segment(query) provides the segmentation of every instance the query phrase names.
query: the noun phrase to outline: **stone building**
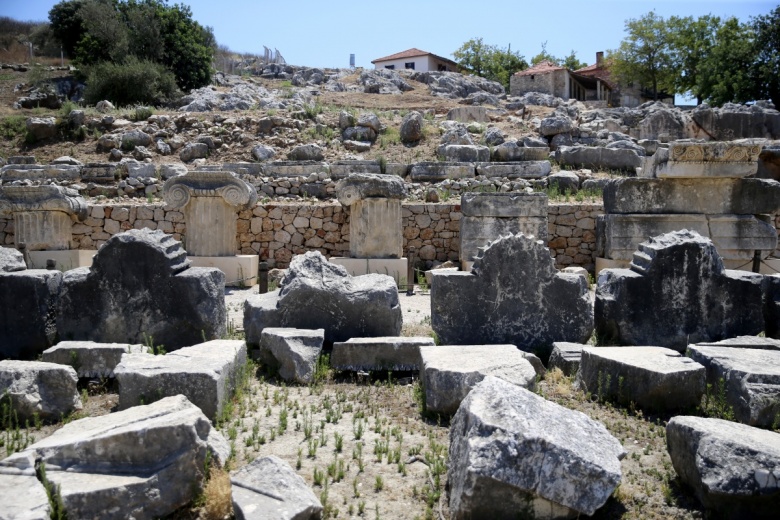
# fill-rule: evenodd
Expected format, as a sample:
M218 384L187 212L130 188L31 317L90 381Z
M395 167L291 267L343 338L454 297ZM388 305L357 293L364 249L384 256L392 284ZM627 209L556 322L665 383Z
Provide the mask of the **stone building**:
M510 80L510 95L520 96L528 92L539 92L566 99L576 99L580 101L610 101L613 84L597 76L583 75L571 71L566 68L546 60L529 68L513 74Z

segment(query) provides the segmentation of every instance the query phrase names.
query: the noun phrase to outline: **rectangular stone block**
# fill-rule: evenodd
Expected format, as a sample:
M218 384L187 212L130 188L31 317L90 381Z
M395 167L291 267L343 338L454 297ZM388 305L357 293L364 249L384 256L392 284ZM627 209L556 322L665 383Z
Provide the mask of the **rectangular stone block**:
M694 143L677 141L670 144L668 149L658 149L654 155L644 159L644 163L640 175L644 177L671 178L687 178L708 177L739 178L754 175L758 168L758 158L761 151L761 145L745 142L732 142L718 141Z
M754 250L761 250L766 256L776 249L777 243L777 234L774 226L751 215L717 215L685 214L623 215L611 214L599 219L597 237L597 254L608 259L630 261L639 244L651 237L674 231L685 229L696 231L701 235L711 239L725 262L740 260L746 262L753 258Z
M188 347L163 355L141 354L125 354L114 370L119 389L119 409L122 410L142 404L148 404L166 397L182 394L213 421L221 414L225 403L233 393L241 370L246 362L247 350L245 342L236 340L215 340Z
M0 180L7 182L19 180L44 181L58 180L79 181L81 174L81 167L74 165L6 165L0 169Z
M505 177L511 179L523 178L524 179L534 179L546 177L551 171L551 165L549 161L544 160L542 161L526 161L499 163L492 162L484 163L478 163L476 167L477 174L487 177Z
M566 376L572 376L576 374L579 369L582 355L582 350L586 345L576 343L560 342L553 342L553 350L549 360L548 369L559 368Z
M229 171L237 174L238 175L247 175L258 176L263 173L263 164L261 163L237 162L239 163L223 163L220 165L207 165L199 166L197 170L206 171Z
M609 214L738 214L748 215L763 214L776 214L780 208L780 183L766 179L697 178L661 179L639 178L626 178L612 181L605 186L603 194L605 211Z
M25 211L14 213L15 239L15 244L25 243L28 250L67 250L71 248L72 232L72 222L69 214L62 211Z
M475 165L472 163L418 162L411 167L410 175L412 182L438 182L447 179L452 179L471 178L475 177Z
M329 163L331 178L336 180L345 178L353 173L363 173L382 174L379 161L371 160L360 161L359 159L354 161L337 161Z
M106 183L113 183L116 179L117 165L110 163L87 163L81 169L81 180L85 182Z
M419 349L423 346L434 346L433 337L378 337L376 338L352 338L344 342L338 342L334 343L330 361L333 368L337 370L363 371L380 370L407 371L420 369L420 358Z
M464 217L540 217L547 218L547 212L548 196L543 193L463 193L461 197L461 212Z
M343 266L351 276L358 276L373 273L387 275L393 277L399 286L405 284L408 271L408 259L404 257L399 259L385 258L360 258L338 257L331 257L329 261L337 265Z
M42 355L42 361L46 362L72 366L80 378L103 378L114 377L114 369L120 362L123 354L132 354L151 353L149 348L143 345L138 345L114 343L99 343L88 341L63 341L44 351Z
M403 236L400 200L384 198L367 198L354 202L350 207L350 256L354 258L401 258L403 254Z
M278 161L262 164L262 174L269 177L284 177L307 176L313 173L330 172L329 164L313 161Z

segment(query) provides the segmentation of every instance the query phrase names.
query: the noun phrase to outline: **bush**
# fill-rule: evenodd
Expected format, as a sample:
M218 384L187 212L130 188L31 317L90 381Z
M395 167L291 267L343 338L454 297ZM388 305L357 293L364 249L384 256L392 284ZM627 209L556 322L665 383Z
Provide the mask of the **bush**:
M87 81L84 97L87 104L94 104L102 100L108 100L117 105L149 104L156 105L163 104L176 98L180 95L174 75L162 65L146 60L131 58L121 64L103 62L91 67L86 71Z

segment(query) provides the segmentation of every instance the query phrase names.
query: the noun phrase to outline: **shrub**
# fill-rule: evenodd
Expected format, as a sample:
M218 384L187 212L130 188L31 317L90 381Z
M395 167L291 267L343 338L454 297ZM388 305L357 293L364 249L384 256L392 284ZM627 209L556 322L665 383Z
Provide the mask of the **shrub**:
M146 60L139 60L135 58L131 58L120 64L103 62L89 68L87 72L87 85L84 96L87 103L94 104L101 100L108 100L117 105L146 104L162 104L176 98L179 94L174 75L162 65Z

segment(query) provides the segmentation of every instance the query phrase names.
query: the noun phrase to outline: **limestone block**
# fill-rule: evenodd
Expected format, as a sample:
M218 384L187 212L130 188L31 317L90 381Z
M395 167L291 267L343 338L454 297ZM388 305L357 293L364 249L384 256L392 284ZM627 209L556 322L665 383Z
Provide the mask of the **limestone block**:
M728 404L733 408L736 420L754 426L771 428L780 412L780 350L767 350L760 348L743 348L724 346L691 345L688 349L688 355L706 368L707 381L716 392L723 386Z
M431 306L432 326L443 344L513 344L525 351L536 353L543 361L548 358L554 341L586 342L592 331L592 304L588 294L588 284L581 276L557 272L549 252L542 242L521 234L502 237L491 243L475 263L471 272L444 272L434 271L431 289Z
M99 343L87 341L62 341L42 353L41 361L71 366L80 378L103 378L114 377L114 370L121 360L123 354L131 354L147 353L151 350L146 346L140 345L109 343Z
M566 376L574 376L579 369L582 355L582 349L586 346L578 343L558 342L554 342L553 348L548 365L548 369L559 368Z
M337 197L340 203L345 206L350 206L360 201L372 198L389 199L399 200L405 198L407 194L406 186L402 179L396 176L366 173L354 173L338 182L336 186Z
M0 273L18 272L27 269L24 258L21 252L13 248L5 247L0 247Z
M61 164L39 165L16 165L10 164L0 168L0 180L6 183L25 180L36 181L64 181L79 182L81 175L81 167L76 165Z
M42 483L38 481L33 467L22 474L9 468L4 468L0 461L0 501L3 505L3 510L0 515L3 519L24 520L50 520L51 514L48 496Z
M85 418L68 423L48 437L0 462L0 466L29 474L35 471L36 460L45 463L47 479L59 488L65 511L69 518L134 519L142 520L165 517L191 502L198 495L208 452L212 452L211 462L219 464L221 459L215 452L216 444L227 444L221 434L213 429L211 423L199 409L182 396L166 398L149 405L136 407L102 416Z
M262 172L264 176L273 177L292 177L307 176L313 173L330 173L329 164L316 161L273 161L275 162L265 163L262 166Z
M454 414L463 400L476 384L488 376L494 376L515 385L532 390L535 388L536 372L531 364L514 345L441 345L441 346L420 346L420 378L425 396L425 408L427 412L449 415Z
M208 268L190 268L184 249L170 236L162 232L144 229L128 231L111 237L95 256L92 267L75 269L64 274L58 306L57 330L61 339L141 344L151 339L155 345L163 345L169 351L223 336L225 332L226 314L224 299L225 276L220 270Z
M705 370L703 366L671 349L659 347L586 347L582 349L580 366L577 375L577 382L583 390L604 399L612 400L623 406L629 406L632 402L644 410L655 411L682 410L698 406L705 391Z
M329 163L330 175L332 179L343 179L353 174L382 174L379 161L375 160L342 160Z
M413 182L439 182L448 179L454 179L471 178L475 177L475 165L471 163L424 162L419 162L412 165L410 172L410 177Z
M437 152L439 156L443 157L445 161L460 162L486 162L490 160L490 149L486 146L453 144L449 145L443 145L438 147Z
M212 420L216 420L222 412L225 402L229 400L235 390L239 375L246 361L247 351L245 342L236 340L213 340L162 355L125 353L114 370L118 386L119 399L118 408L122 410L171 396L182 395L201 410L205 416Z
M0 359L34 359L53 344L56 338L56 309L63 278L62 273L58 271L42 270L23 270L14 272L0 273Z
M764 179L701 178L694 179L688 178L674 179L624 178L611 180L605 187L603 194L605 212L615 214L735 214L739 215L776 214L780 209L780 182Z
M518 146L518 143L514 141L509 141L499 145L494 149L493 158L498 162L531 161L545 161L549 158L550 149L545 146L538 146L532 147Z
M578 145L576 146L562 146L557 149L555 153L556 159L560 165L565 166L581 167L595 169L612 169L633 172L643 164L643 158L639 156L636 151L629 149L613 149L602 147L591 147Z
M11 407L18 415L20 422L32 421L34 414L44 420L57 420L75 410L80 410L83 406L76 386L78 378L72 367L51 363L32 361L0 360L0 395L9 397Z
M325 340L327 344L355 337L398 336L401 330L402 318L396 284L391 276L376 274L351 277L343 267L329 263L320 252L308 252L293 258L278 291L248 297L244 306L244 327L248 344L254 346L259 345L262 330L267 327L288 327L306 329L325 328Z
M407 371L420 369L420 347L435 345L432 337L376 337L374 338L351 338L345 342L334 342L330 362L332 367L337 370L364 371Z
M712 241L693 231L684 230L658 236L642 243L635 254L630 269L608 269L601 271L596 289L595 312L596 334L606 342L619 345L657 345L683 352L689 343L718 340L739 335L754 335L764 330L762 295L763 275L724 269L723 262Z
M383 198L367 198L356 202L351 205L350 220L350 256L354 258L401 258L403 254L403 234L401 214L401 205L399 200Z
M259 520L272 519L285 520L306 520L320 517L323 509L322 505L306 482L284 461L272 455L257 459L231 474L233 510L237 520Z
M780 500L780 434L729 421L718 419L687 416L678 416L671 419L666 427L667 448L676 473L685 484L691 487L702 504L722 518L738 519L743 518L770 519L777 517L777 505Z
M318 360L321 353L324 339L324 329L303 329L267 327L262 332L259 353L261 361L278 369L279 376L284 380L304 384L313 382Z
M597 232L598 238L597 255L614 260L631 260L634 252L644 240L650 237L681 230L690 230L711 239L722 258L727 261L740 261L739 266L753 259L755 249L762 251L762 256L768 256L777 247L777 233L773 225L751 215L660 214L644 215L636 214L624 215L610 214L599 218Z
M591 515L604 504L621 481L620 461L626 454L620 443L600 424L581 413L564 408L520 387L490 376L475 387L463 401L451 424L448 469L450 508L453 519L484 518L513 518L522 511L537 519L577 517L578 513Z
M471 122L486 123L490 121L487 109L483 107L473 106L466 106L462 107L457 107L449 110L447 114L447 120L452 121L457 121L466 123Z
M644 177L669 178L688 178L709 177L740 178L754 175L758 168L758 159L762 145L750 142L724 142L720 141L700 142L675 141L669 144L668 148L659 149L654 155L645 159L641 174Z
M700 342L695 345L707 347L711 346L720 347L728 347L744 349L759 349L780 351L780 340L768 337L752 336L739 336L734 338L730 338L715 342Z
M476 167L477 175L481 175L487 177L505 177L511 179L536 179L546 177L551 171L551 163L545 159L540 161L524 161L500 163L479 163Z
M463 216L478 217L547 217L547 209L548 199L545 193L475 193L469 192L461 195L461 211Z

